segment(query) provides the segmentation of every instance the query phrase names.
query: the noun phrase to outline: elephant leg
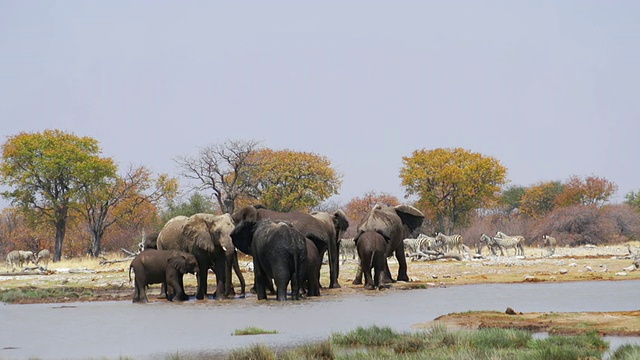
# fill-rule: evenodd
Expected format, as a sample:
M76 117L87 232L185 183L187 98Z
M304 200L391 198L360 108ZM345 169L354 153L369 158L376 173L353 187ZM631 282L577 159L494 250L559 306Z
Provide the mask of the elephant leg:
M167 297L167 291L166 284L162 282L160 292L157 298L160 299L166 299Z
M286 299L287 286L289 282L289 274L283 275L285 276L280 275L275 279L276 293L277 293L276 298L279 301L285 301Z
M397 259L399 268L398 270L398 274L397 281L403 281L408 282L409 278L407 274L407 264L406 259L404 253L404 246L400 245L395 251L395 255Z
M207 293L207 276L209 267L206 261L198 259L198 268L199 268L197 276L197 285L196 300L203 300Z
M372 254L368 252L364 252L361 257L360 268L364 275L364 288L368 290L374 289L374 282L372 278L371 271L373 270L372 265Z
M320 296L320 283L319 285L320 270L318 267L314 267L311 272L307 275L308 283L307 296Z
M173 295L172 299L174 298L179 301L184 301L189 299L184 290L182 278L183 274L174 271L167 274L167 280L166 278L167 287L171 287L173 290Z
M140 280L136 279L135 282L135 286L133 300L134 303L141 302L146 303L147 301L146 295L145 286Z
M333 243L330 242L328 245L329 271L330 269L330 283L329 288L341 288L338 281L339 271L339 253L338 255L339 250L337 246L337 241L333 239Z
M233 285L232 279L235 254L235 249L232 253L226 254L225 281L225 293L227 297L234 297L236 294Z
M384 275L384 283L391 283L396 282L396 280L392 278L391 272L387 262L385 260Z
M255 285L256 293L258 300L267 300L266 285L268 281L270 284L270 279L268 279L264 274L256 272L255 275Z
M365 281L364 288L367 290L371 290L375 289L375 283L372 277L371 273L373 269L371 267L367 269L364 269L364 275Z
M383 282L384 276L384 267L380 268L381 267L377 266L374 269L375 274L374 275L374 285L376 289L381 289L385 287Z
M227 263L225 254L221 252L221 253L215 256L214 263L216 278L216 286L215 299L226 299L227 297L225 289L226 277L230 275L227 271Z
M240 283L241 289L240 297L244 298L245 296L245 286L246 286L244 277L239 266L237 254L237 252L236 252L233 259L233 268L238 278Z

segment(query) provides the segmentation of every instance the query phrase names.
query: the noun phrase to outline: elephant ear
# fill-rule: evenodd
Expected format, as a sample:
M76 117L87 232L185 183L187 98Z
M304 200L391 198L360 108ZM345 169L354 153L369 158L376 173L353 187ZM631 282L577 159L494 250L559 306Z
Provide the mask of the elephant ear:
M384 211L388 208L383 208L377 203L362 220L358 227L358 238L364 231L376 231L385 237L385 239L390 239L392 236L391 232L398 221L395 212Z
M339 237L342 236L339 234L341 234L347 230L349 226L349 222L348 222L346 214L341 210L337 210L337 211L333 213L333 220L336 231Z
M234 229L231 234L233 245L245 254L253 256L251 249L252 239L253 241L253 235L257 226L257 221L241 221Z
M187 271L187 259L185 255L179 254L177 254L168 259L168 264L170 267L175 269L182 274L185 274Z
M420 211L412 206L404 205L398 205L394 207L397 214L400 218L402 222L408 229L410 234L421 226L424 219L424 214Z
M214 244L212 241L208 223L205 216L210 214L195 214L187 219L183 227L183 234L191 246L189 246L189 252L192 252L192 247L196 247L209 252L214 252L215 248Z

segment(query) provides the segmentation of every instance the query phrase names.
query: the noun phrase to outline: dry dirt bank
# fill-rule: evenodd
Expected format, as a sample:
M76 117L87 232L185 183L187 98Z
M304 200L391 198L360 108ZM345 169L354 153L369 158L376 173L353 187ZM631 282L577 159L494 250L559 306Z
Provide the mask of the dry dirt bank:
M631 270L633 261L624 257L629 254L626 244L617 246L566 248L559 248L553 257L545 257L545 251L535 248L525 249L526 258L518 258L511 256L500 257L490 256L482 259L423 261L408 262L408 272L412 281L395 283L386 291L404 290L414 288L486 283L548 282L597 280L616 281L632 279L640 279L640 270ZM30 298L18 299L18 303L119 300L131 299L133 286L128 277L129 261L103 265L96 259L87 259L50 263L48 274L32 274L2 273L0 277L0 293L14 288L29 289L57 289L61 288L74 289L72 294L51 295L46 298ZM362 287L351 284L357 268L357 261L348 258L341 266L339 278L342 289L324 290L325 295L339 296L358 291L366 291ZM185 283L187 293L195 293L196 280L193 275L185 275ZM322 284L328 284L328 268L325 264L322 269ZM397 264L394 259L390 258L389 263L392 272L396 274ZM252 282L252 274L245 271L244 276L248 283L247 292ZM152 285L148 294L156 294L160 285ZM250 257L240 257L241 266L250 262ZM632 243L632 250L637 251L639 243ZM119 258L120 254L114 254L108 258L112 260ZM239 284L234 275L234 284L239 292ZM209 290L214 289L210 280ZM151 295L149 299L155 301Z
M640 311L610 312L541 313L513 313L509 314L491 311L479 311L477 312L455 313L441 316L432 321L415 325L414 328L423 329L428 329L438 322L444 324L450 329L462 329L473 330L485 328L513 328L536 332L547 332L551 334L574 335L594 331L600 335L621 336L640 336Z

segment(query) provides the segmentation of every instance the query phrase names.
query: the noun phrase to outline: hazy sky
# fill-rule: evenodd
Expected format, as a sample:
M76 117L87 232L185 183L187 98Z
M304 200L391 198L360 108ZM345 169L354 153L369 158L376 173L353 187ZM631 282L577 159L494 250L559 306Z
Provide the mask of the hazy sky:
M332 199L344 203L371 190L404 197L399 177L403 157L421 148L460 147L497 158L507 169L511 184L528 186L540 181L567 180L571 175L604 177L620 186L614 201L622 201L627 192L640 189L640 1L325 1L321 2L281 1L228 2L208 1L0 1L0 140L23 131L32 132L55 128L98 139L105 155L112 157L125 169L130 163L177 176L176 155L195 155L200 147L228 140L257 140L269 148L311 152L327 157L344 178L340 195Z

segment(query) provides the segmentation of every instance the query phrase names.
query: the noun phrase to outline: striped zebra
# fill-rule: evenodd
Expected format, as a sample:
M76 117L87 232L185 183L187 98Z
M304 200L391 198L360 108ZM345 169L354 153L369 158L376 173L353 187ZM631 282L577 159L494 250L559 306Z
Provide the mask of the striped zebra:
M555 253L555 249L557 244L557 242L556 238L548 235L543 235L543 243L545 248L546 246L547 250L547 256L551 256Z
M494 239L487 235L483 233L481 236L480 241L478 244L477 250L477 254L481 256L482 250L485 244L486 245L494 256L498 255L497 254L496 249L500 248Z
M340 251L340 254L345 261L346 261L349 253L351 254L351 259L356 259L357 253L354 238L344 238L346 239L342 239L341 238L339 247Z
M461 235L457 234L452 235L448 236L438 232L436 235L436 242L443 248L445 252L449 252L456 248L458 253L462 253L461 246L463 240Z
M434 237L430 237L424 234L419 234L417 238L408 238L403 240L404 245L406 250L413 254L419 251L430 250L434 250L434 248L436 241Z
M525 239L522 235L510 236L505 234L505 233L498 231L493 239L500 248L502 256L504 255L503 250L506 252L508 248L514 248L515 256L519 255L524 256L524 249Z

